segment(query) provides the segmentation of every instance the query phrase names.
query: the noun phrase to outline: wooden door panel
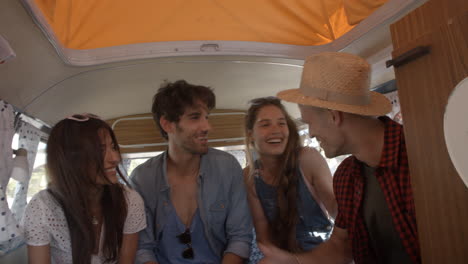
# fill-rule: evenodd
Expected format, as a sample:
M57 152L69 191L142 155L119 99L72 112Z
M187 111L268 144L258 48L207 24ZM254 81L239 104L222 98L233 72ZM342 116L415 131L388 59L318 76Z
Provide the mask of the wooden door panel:
M443 129L443 117L449 96L456 85L468 75L468 11L461 9L458 15L446 18L444 23L425 22L430 20L430 14L438 11L423 7L392 26L391 30L395 48L393 58L417 46L430 46L430 53L395 69L404 124L404 128L415 199L418 229L421 247L423 263L468 263L468 189L463 183L451 161L446 147ZM446 10L451 10L453 16L456 9L447 7ZM433 20L443 21L440 16ZM459 122L468 122L468 114L466 119ZM443 0L433 2L448 3ZM432 7L441 6L433 3Z

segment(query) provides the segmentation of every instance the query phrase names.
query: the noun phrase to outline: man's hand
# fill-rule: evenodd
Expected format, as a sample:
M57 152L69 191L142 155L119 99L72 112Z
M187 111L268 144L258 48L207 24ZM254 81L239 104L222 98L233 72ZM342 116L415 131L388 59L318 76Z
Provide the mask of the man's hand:
M296 259L292 254L286 251L282 250L271 244L265 244L259 243L258 246L260 250L261 250L265 257L258 263L261 264L298 264L297 260Z

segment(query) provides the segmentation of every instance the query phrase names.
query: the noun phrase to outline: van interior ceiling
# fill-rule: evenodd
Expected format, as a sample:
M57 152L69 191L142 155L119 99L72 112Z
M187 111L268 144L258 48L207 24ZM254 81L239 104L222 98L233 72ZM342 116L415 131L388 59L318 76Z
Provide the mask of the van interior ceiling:
M221 6L219 1L198 1L201 6L192 6L184 1L175 1L166 8L160 8L168 1L143 1L140 5L150 2L158 6L157 10L167 10L167 25L161 21L152 29L147 29L152 23L142 23L153 18L146 7L124 1L102 1L98 4L67 6L61 1L21 0L6 0L1 2L0 17L0 30L17 54L16 58L3 66L0 73L2 98L24 112L51 125L65 115L87 111L98 113L105 119L149 112L151 96L164 80L174 81L180 79L213 87L217 97L217 109L245 109L247 100L255 97L275 94L281 89L298 87L303 60L308 55L323 51L344 51L358 54L368 59L373 65L372 87L394 78L392 69L385 69L385 60L390 59L391 43L388 26L393 21L413 9L424 1L391 0L387 1L361 1L369 5L362 7L345 5L348 1L295 1L289 6L290 1L223 1L227 6ZM185 40L183 35L175 35L181 30L168 30L167 26L181 22L179 16L185 17L194 29L188 30L191 34ZM295 29L297 24L315 31L309 39ZM67 27L58 25L63 17L71 17ZM141 12L148 17L135 20L134 12ZM252 3L256 3L254 7L262 10L262 16L252 12ZM298 118L298 110L293 106L288 108ZM329 13L327 23L318 18ZM346 13L357 14L349 22ZM271 20L283 23L270 25ZM98 23L99 27L93 27L88 24ZM261 29L262 35L252 34ZM153 35L147 34L149 30L153 30ZM301 25L310 19L310 24ZM163 40L162 31L167 33ZM271 36L261 37L268 32ZM194 32L201 33L198 38ZM326 7L319 8L326 2ZM241 34L241 29L248 31Z
M215 128L221 131L210 139L212 146L224 147L243 145L243 117L249 100L258 97L274 95L280 90L299 87L303 62L308 55L326 51L344 51L362 56L372 65L371 88L395 87L393 69L385 67L385 62L391 58L392 46L389 25L427 1L425 0L280 0L176 1L150 0L132 2L121 0L78 1L16 0L1 0L0 5L0 55L6 54L0 65L0 99L10 104L24 123L37 130L40 138L39 149L44 144L51 127L62 118L71 114L88 112L97 114L110 123L115 130L125 154L132 155L163 150L165 146L149 114L153 95L163 82L184 79L191 83L213 87L216 97ZM13 263L24 263L24 253L12 253L0 258ZM298 120L300 115L296 104L285 103L288 112ZM131 131L139 127L152 129L137 140Z

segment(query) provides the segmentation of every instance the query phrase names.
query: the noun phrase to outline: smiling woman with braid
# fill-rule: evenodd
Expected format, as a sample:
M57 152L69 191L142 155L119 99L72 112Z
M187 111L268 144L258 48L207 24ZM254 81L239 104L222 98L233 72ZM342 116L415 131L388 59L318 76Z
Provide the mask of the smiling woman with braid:
M146 227L146 221L142 199L137 192L119 182L119 177L125 182L118 169L120 154L116 138L109 125L94 115L85 114L71 116L57 123L52 130L47 143L47 170L50 181L47 189L36 194L29 203L23 218L23 225L28 246L29 263L91 264L104 263L134 263L138 238L138 232Z
M332 228L330 217L334 218L336 214L336 204L332 189L332 177L326 162L319 152L313 149L301 146L298 132L294 122L285 110L279 99L271 97L253 99L246 117L245 128L247 151L249 165L243 170L248 193L249 203L253 218L257 236L257 241L263 244L273 244L292 253L300 252L314 248L328 238Z

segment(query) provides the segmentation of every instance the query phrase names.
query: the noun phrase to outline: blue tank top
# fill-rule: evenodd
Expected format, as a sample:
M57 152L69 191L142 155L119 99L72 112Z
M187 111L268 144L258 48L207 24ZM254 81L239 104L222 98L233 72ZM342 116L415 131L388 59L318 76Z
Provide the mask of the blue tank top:
M333 225L324 213L318 203L317 203L308 189L300 170L298 170L297 199L297 209L299 218L296 225L296 239L300 247L306 251L314 248L329 238L332 230ZM259 172L257 162L255 162L255 168L257 171L254 178L256 192L262 206L265 215L269 222L273 222L278 210L277 203L277 187L268 184L263 181Z

